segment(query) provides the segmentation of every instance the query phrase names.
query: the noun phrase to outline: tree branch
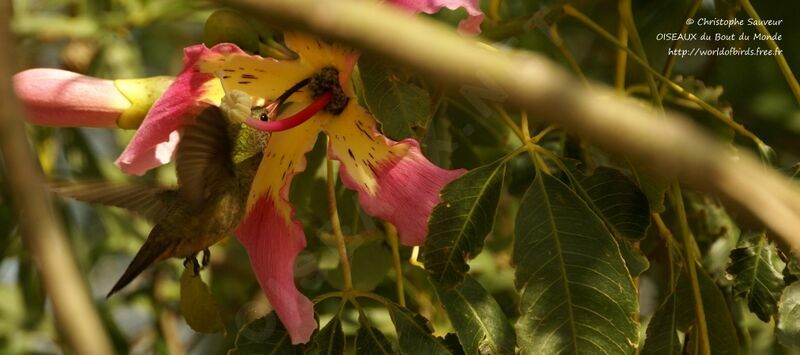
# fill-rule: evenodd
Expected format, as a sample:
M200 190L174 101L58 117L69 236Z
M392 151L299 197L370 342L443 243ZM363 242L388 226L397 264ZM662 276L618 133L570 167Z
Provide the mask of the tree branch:
M0 53L4 53L0 58L0 145L14 205L21 227L21 234L25 245L32 255L46 290L52 302L54 314L60 330L75 354L113 354L112 348L85 287L64 234L63 229L54 212L44 188L42 176L35 163L36 159L27 139L27 135L12 88L12 77L15 66L13 62L15 52L8 24L11 10L7 1L0 1Z
M728 149L679 114L671 112L662 115L636 102L617 95L605 85L597 85L588 90L560 67L541 56L528 52L492 50L478 44L474 39L462 37L444 26L422 18L415 18L377 3L348 0L327 1L305 0L221 0L225 4L253 13L280 25L303 30L346 43L408 66L425 75L451 85L480 85L498 90L498 97L507 95L508 104L528 111L533 118L557 124L612 152L625 155L669 178L677 178L696 187L719 193L757 217L784 239L793 250L800 250L800 191L791 182L774 171L765 168L750 154L745 152L736 157L731 157Z

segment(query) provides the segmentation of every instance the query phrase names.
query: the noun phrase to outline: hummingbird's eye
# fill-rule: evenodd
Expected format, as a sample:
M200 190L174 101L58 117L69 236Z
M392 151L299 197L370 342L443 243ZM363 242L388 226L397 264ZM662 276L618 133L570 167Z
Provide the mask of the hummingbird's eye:
M266 113L261 113L259 117L261 121L267 121L269 117L268 116Z

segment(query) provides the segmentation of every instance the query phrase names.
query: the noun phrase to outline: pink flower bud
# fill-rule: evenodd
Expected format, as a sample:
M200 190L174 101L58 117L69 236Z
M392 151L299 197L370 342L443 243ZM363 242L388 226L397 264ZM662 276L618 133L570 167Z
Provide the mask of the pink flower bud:
M14 89L26 112L29 121L37 125L59 127L114 127L121 114L132 105L130 101L118 90L113 81L94 78L63 70L42 68L26 70L14 76Z

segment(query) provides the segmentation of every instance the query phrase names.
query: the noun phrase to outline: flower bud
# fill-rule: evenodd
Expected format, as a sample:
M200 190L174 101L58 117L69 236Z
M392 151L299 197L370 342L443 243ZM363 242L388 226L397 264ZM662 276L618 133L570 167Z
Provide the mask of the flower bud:
M26 113L29 121L37 125L59 127L114 127L121 113L131 107L130 101L116 89L113 81L94 78L58 69L30 69L17 74L13 78L15 91Z
M168 77L156 77L141 79L130 79L114 81L90 77L67 71L56 69L37 68L24 71L14 76L14 89L26 112L29 121L37 125L57 127L119 127L129 129L137 128L146 115L152 105L161 95L173 79Z

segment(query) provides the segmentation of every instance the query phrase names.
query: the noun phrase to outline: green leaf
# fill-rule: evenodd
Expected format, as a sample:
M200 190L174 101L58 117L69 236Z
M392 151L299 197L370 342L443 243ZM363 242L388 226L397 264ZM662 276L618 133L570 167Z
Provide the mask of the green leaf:
M631 167L631 171L638 185L647 198L650 208L653 213L661 213L665 211L664 199L668 186L667 182L646 169L637 167Z
M452 125L445 115L440 113L432 119L426 132L423 143L423 151L425 156L433 163L441 168L448 169L452 168L452 159L454 148L453 137L451 131Z
M713 354L738 354L739 348L738 335L728 306L724 295L712 278L697 264L697 274L708 331L711 350ZM694 300L688 275L682 275L683 280L678 282L678 308L686 313L683 317L689 317L693 323L695 319L694 306ZM682 331L689 330L687 325Z
M395 353L391 345L382 332L368 324L368 320L362 315L360 319L360 327L356 335L355 342L355 355L394 354Z
M688 214L698 216L691 226L697 241L704 250L703 255L703 267L719 284L727 283L728 279L725 274L725 269L729 263L729 257L732 250L737 247L742 233L734 221L719 201L712 197L700 194L686 193Z
M364 89L363 94L365 102L369 110L381 124L381 131L390 138L397 140L417 136L416 129L425 129L427 121L431 114L431 101L429 93L418 86L401 79L400 74L386 65L385 61L366 55L362 55L358 63L360 74Z
M517 335L522 353L596 353L631 354L638 341L638 324L633 320L638 311L637 294L616 242L603 223L578 195L558 179L540 172L522 199L516 219L513 262L517 266L515 284L520 293L520 316L517 322Z
M585 175L572 166L573 170L569 172L571 180L576 184L579 194L583 196L592 209L596 211L616 237L639 240L643 239L650 224L650 210L647 198L641 190L626 176L618 170L607 167L599 167L590 175Z
M449 333L442 337L436 338L441 340L444 345L450 350L453 355L466 355L465 351L462 348L457 335L453 333Z
M181 290L180 295L180 303L181 311L189 326L194 330L201 333L215 333L224 329L224 327L220 313L216 303L207 286L202 280L199 274L195 275L191 267L185 267L180 279Z
M795 348L800 347L800 280L785 288L778 304L777 329L777 337L779 342L785 346Z
M682 354L682 345L678 336L679 323L687 323L692 320L678 319L681 314L676 307L677 301L677 293L671 292L667 297L665 301L656 311L653 315L647 327L645 343L641 352L642 355L677 355Z
M760 237L753 243L749 241L743 243L744 245L732 251L730 255L731 262L727 270L734 278L733 286L736 295L747 300L748 306L762 321L767 322L776 313L778 300L784 287L783 272L785 264L780 258L774 245L767 240L763 232Z
M343 354L345 349L345 339L340 318L338 316L334 316L313 338L314 348L312 352L316 354Z
M639 248L634 246L632 241L628 240L620 240L619 243L621 254L632 277L638 277L651 266L649 261Z
M394 303L388 303L387 306L391 319L395 326L398 336L401 353L406 354L416 355L453 354L438 338L433 336L425 318L406 309Z
M446 185L441 192L441 202L434 208L429 221L429 235L422 249L422 259L435 281L445 288L452 287L460 283L469 269L466 261L475 257L482 249L485 237L491 232L505 174L505 161L499 161L473 170Z
M386 277L387 273L392 266L392 257L391 252L381 239L374 239L366 242L356 248L353 252L351 260L351 269L353 285L354 289L362 291L371 291L377 287ZM339 267L329 270L326 274L328 280L334 287L343 288L343 283L341 265Z
M437 292L439 299L447 313L455 330L461 345L467 354L513 354L516 342L514 330L494 298L475 280L467 275L463 283L453 288L443 288L432 280Z
M293 354L303 354L302 347L292 345L290 337L280 321L277 317L274 311L265 316L249 323L240 329L236 337L234 348L228 351L228 355L239 355L262 354L276 355Z
M691 339L697 339L696 333L697 329L694 296L689 275L685 272L680 275L675 292L670 294L654 315L647 329L647 337L642 354L673 354L682 352L680 345L673 343L677 337L677 331L686 332L693 331L690 335ZM698 266L697 271L698 283L708 330L710 347L713 354L738 354L739 346L736 329L724 296L712 279Z

